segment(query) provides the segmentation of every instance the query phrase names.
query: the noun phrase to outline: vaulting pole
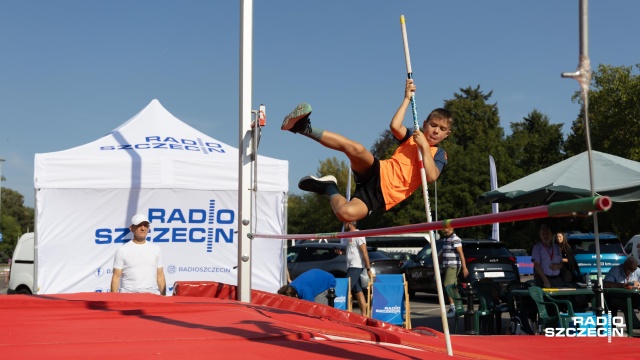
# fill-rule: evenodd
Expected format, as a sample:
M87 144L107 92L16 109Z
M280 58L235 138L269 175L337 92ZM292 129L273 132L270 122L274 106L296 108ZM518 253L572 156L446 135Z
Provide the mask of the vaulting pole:
M447 351L448 355L453 355L444 299L443 290L437 251L436 248L434 232L429 230L429 235L436 282L441 313L441 317L445 336ZM420 172L422 184L423 196L423 200L425 204L427 223L432 221L428 190L428 183L426 177L426 172L423 163L423 157L419 147L417 147L418 154L420 162ZM405 58L408 79L413 79L406 27L404 15L401 15L400 19ZM420 130L415 94L412 94L411 101L411 105L414 124L414 131Z

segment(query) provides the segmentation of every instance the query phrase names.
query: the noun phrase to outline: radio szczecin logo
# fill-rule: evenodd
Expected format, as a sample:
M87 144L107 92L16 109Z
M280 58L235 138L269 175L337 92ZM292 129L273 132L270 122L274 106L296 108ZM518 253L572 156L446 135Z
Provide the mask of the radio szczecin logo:
M230 209L216 209L216 200L209 200L209 209L181 209L149 208L148 215L151 225L147 240L156 243L188 243L203 244L206 253L213 253L213 244L234 244L234 236L235 212ZM122 244L130 241L132 237L128 226L119 228L100 228L95 230L95 243L99 245Z

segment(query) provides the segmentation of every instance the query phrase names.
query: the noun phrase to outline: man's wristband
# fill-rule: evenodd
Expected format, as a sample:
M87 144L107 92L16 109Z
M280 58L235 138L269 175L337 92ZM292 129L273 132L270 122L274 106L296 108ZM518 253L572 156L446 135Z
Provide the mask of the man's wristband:
M372 269L369 267L365 269L368 271L369 271Z

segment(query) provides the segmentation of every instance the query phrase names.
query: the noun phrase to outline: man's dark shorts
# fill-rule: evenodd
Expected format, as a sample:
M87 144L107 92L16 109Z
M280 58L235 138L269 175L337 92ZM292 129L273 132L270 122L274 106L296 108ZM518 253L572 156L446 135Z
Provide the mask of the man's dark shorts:
M350 278L351 288L351 294L355 294L359 292L363 292L363 291L360 280L360 275L362 274L363 268L349 268L347 271L347 277Z
M360 176L354 172L356 187L353 197L359 199L364 202L368 210L368 214L370 214L377 209L386 207L380 184L380 160L374 157L374 162L365 176Z

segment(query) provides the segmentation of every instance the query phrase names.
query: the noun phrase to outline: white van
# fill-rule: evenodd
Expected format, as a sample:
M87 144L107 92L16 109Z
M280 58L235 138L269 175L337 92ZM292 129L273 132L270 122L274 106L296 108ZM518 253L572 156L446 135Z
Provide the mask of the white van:
M7 294L33 294L34 272L34 233L30 232L22 235L19 239L13 254L11 265L9 285L7 292Z
M640 235L635 235L626 244L624 249L627 254L633 256L636 260L640 262Z

